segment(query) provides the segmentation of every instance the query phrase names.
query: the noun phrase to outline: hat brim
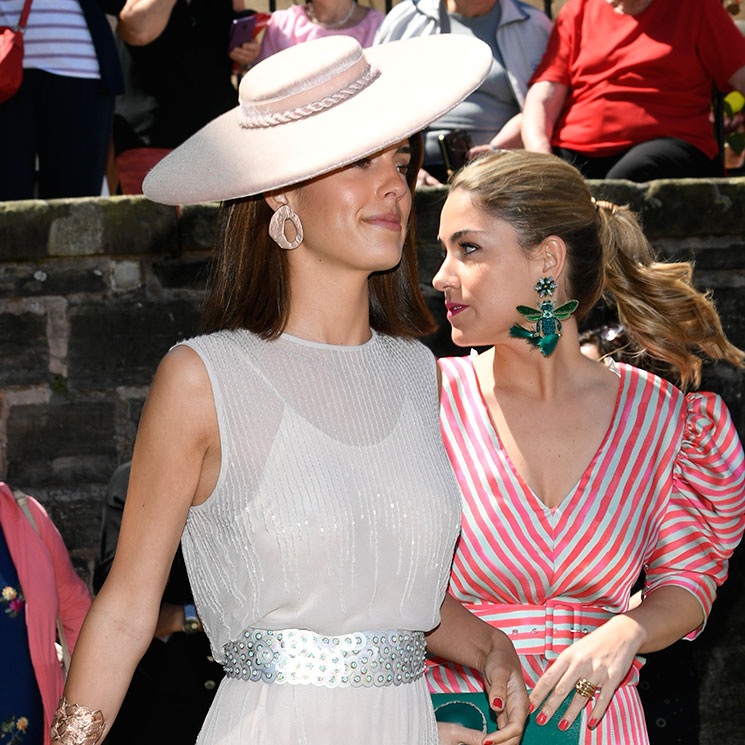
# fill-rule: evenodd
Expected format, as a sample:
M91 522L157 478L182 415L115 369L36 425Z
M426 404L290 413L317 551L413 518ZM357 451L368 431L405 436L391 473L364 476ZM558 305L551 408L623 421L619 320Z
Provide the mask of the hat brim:
M366 49L365 57L381 71L379 77L364 90L340 104L321 113L274 127L248 129L238 125L239 106L214 119L157 164L143 182L143 192L151 200L167 204L190 204L243 197L295 184L332 171L379 151L414 134L451 109L481 84L493 63L489 46L472 37L448 34L397 41Z

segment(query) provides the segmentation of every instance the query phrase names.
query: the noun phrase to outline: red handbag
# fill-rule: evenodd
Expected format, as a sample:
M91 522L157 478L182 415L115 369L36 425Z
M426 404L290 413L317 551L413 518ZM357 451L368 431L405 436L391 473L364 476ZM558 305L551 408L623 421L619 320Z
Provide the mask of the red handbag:
M15 94L21 85L23 73L23 37L32 0L26 0L18 25L14 28L6 26L0 26L0 103L5 102Z

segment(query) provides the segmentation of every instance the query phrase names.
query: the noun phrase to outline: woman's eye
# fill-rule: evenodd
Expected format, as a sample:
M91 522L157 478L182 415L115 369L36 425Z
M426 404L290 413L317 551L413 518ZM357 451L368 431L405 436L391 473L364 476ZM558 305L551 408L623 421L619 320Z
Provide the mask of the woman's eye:
M465 255L469 255L480 248L474 244L470 243L460 243L461 247Z
M397 167L398 171L404 175L407 175L409 171L411 164L407 162L408 163L402 163L397 165Z

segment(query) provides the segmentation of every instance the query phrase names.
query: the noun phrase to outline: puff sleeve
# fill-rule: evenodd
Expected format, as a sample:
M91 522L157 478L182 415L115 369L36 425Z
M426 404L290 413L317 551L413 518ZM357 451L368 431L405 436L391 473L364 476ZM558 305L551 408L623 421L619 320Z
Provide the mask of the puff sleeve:
M742 446L727 407L718 395L710 393L686 394L685 425L681 446L674 463L671 498L662 522L657 542L647 563L645 594L666 585L679 586L691 592L701 605L704 617L708 617L718 587L727 577L729 558L742 537L745 526L745 462ZM701 632L705 623L686 637L692 639Z

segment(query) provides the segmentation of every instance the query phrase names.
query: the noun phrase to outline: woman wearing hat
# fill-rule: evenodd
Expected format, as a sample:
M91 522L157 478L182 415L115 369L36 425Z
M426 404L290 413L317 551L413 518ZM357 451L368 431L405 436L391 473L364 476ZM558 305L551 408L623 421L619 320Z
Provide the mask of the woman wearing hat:
M459 494L440 440L436 365L430 353L413 338L431 327L418 290L410 208L421 148L417 132L479 85L492 60L485 44L456 36L397 42L365 51L350 37L334 37L296 46L261 63L242 79L238 109L217 118L162 161L143 183L147 197L172 204L225 199L205 320L207 334L175 346L159 366L140 424L116 558L85 624L51 738L65 744L98 742L115 716L133 668L152 636L161 592L180 538L199 616L225 674L198 743L345 745L368 742L390 745L437 745L438 735L423 673L426 631L431 650L482 669L503 730L493 736L475 732L466 743L518 742L528 705L517 658L507 638L443 597L458 528Z

